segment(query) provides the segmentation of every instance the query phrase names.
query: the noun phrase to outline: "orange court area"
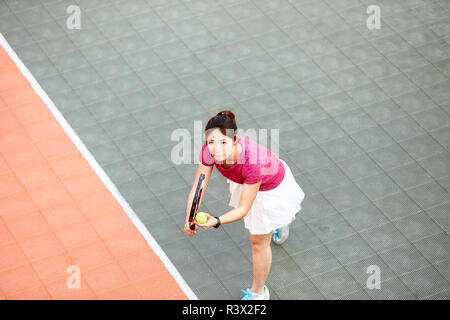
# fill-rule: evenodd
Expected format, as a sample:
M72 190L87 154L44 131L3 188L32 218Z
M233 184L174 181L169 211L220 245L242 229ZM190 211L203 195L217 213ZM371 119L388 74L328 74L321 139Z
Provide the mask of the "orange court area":
M186 299L187 297L172 276L96 173L85 159L66 132L5 50L0 45L0 299ZM71 284L74 276L73 265L78 269L80 288L73 288Z

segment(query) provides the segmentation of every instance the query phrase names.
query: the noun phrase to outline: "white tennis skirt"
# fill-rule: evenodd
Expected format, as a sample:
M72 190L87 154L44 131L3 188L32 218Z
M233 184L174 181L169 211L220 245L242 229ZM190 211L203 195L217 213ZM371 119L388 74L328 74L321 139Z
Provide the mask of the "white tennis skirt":
M245 228L247 228L252 235L263 234L267 234L290 223L295 219L295 215L301 210L301 204L305 196L305 194L296 181L289 167L284 161L280 159L285 168L285 175L281 183L274 189L266 191L259 191L250 209L244 219ZM236 208L239 204L242 185L227 179L231 196L229 203L230 206Z

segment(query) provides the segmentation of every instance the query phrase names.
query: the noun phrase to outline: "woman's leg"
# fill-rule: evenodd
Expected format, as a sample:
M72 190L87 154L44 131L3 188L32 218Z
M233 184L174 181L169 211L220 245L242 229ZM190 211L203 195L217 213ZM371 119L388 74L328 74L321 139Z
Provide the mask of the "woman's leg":
M272 256L270 242L271 244L272 231L268 234L260 235L254 235L250 234L250 238L252 251L253 267L253 282L252 286L251 291L257 293L264 293L264 285L267 279L270 269L272 261Z

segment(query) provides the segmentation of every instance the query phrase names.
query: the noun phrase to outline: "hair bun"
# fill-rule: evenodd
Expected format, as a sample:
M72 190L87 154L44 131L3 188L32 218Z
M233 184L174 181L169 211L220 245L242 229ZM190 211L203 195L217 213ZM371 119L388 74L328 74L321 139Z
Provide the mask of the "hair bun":
M229 110L224 110L220 112L216 115L218 116L221 117L230 117L235 123L235 116L233 112Z
M209 119L206 125L205 130L206 134L206 138L208 138L209 131L213 129L218 128L222 134L227 136L235 140L236 140L236 134L237 126L235 118L235 114L230 110L222 110L216 114L216 115Z

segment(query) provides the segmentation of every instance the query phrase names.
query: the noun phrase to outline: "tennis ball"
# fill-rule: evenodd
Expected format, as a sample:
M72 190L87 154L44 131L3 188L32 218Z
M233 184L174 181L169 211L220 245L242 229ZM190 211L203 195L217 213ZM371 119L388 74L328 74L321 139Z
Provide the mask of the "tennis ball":
M198 212L196 215L195 219L198 223L203 224L207 222L207 217L205 213L203 212Z

